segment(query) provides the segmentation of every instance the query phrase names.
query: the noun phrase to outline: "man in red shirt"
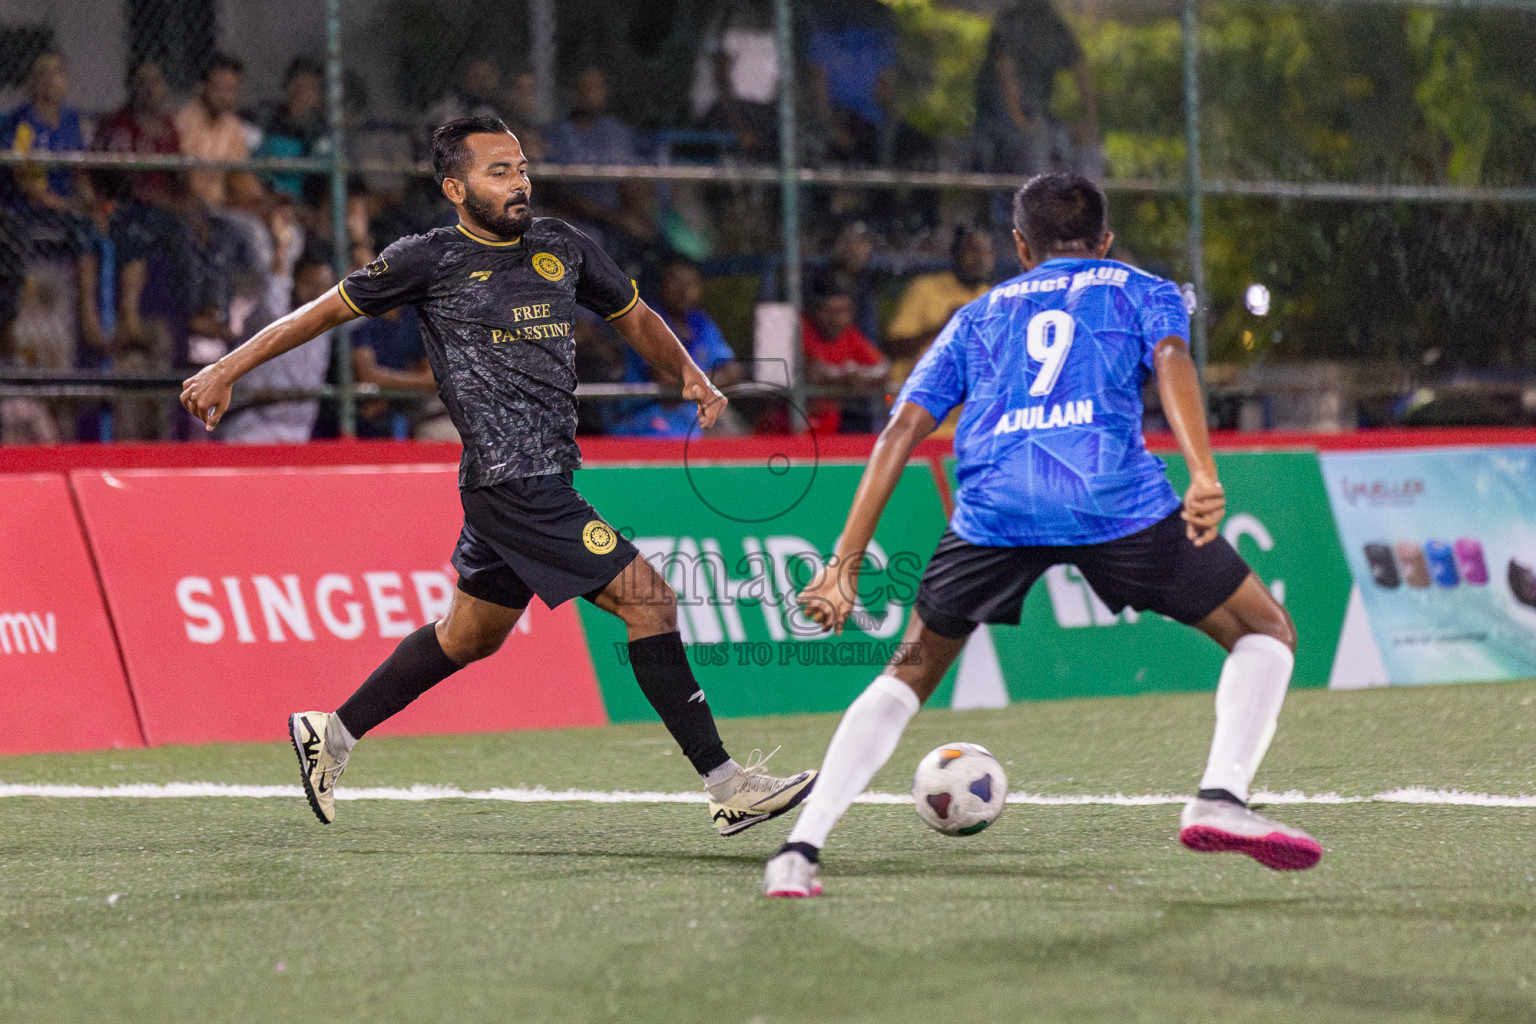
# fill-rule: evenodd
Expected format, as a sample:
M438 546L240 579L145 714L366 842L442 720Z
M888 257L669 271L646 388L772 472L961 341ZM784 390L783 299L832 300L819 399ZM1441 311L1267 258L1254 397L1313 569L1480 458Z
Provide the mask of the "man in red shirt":
M112 243L111 250L99 249L92 260L94 277L115 273L116 309L104 312L104 324L112 324L108 348L114 369L128 373L170 369L173 337L165 316L172 310L151 308L146 317L143 300L151 260L167 262L167 278L185 277L177 260L186 247L186 231L179 217L194 225L202 225L202 214L172 170L123 171L102 169L94 175L100 203L98 223ZM101 152L143 155L176 155L181 149L177 131L166 109L170 91L160 66L150 59L134 64L126 80L128 101L99 125L92 146ZM150 439L162 436L167 426L163 403L124 400L113 404L115 433L120 437Z
M855 324L855 302L849 291L825 280L818 282L809 299L802 325L806 381L812 384L829 384L869 390L883 395L884 384L889 371L889 361ZM812 429L818 432L835 433L842 427L844 409L836 399L819 399L811 403L809 418ZM867 413L866 404L853 400L848 403L850 414Z
M128 102L102 122L96 134L94 148L103 152L149 155L173 155L180 152L179 138L172 120L164 108L170 92L161 68L152 59L137 64L130 72L127 80ZM176 194L176 180L173 172L164 169L131 173L107 172L103 175L107 180L97 185L103 194L119 200L131 197L143 203L163 207L170 205Z

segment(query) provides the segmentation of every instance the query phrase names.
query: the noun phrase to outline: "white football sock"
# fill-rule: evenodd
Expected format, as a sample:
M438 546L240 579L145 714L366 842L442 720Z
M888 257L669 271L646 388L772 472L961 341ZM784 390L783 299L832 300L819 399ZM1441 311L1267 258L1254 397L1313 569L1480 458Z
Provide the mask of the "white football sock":
M1224 789L1246 802L1251 782L1273 738L1294 664L1294 655L1284 643L1266 634L1246 634L1236 641L1223 666L1216 695L1216 726L1207 766L1199 787L1203 789Z
M913 690L894 676L881 675L849 707L832 738L811 794L805 801L788 841L808 843L818 848L823 846L832 828L893 753L906 726L922 705Z
M339 759L345 759L358 741L349 732L338 714L333 713L329 716L324 737L325 750L333 757Z
M740 764L729 758L726 762L701 777L704 786L708 791L712 800L719 802L726 800L735 795L740 786Z

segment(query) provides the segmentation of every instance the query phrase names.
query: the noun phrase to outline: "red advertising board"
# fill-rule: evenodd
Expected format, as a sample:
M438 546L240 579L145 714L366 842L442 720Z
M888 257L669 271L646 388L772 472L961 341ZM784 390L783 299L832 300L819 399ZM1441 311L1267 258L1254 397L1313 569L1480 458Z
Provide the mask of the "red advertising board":
M58 474L0 476L0 754L143 746L143 741L100 591L64 477Z
M282 736L289 712L335 708L414 629L445 614L457 576L447 562L461 524L455 466L421 466L75 472L72 478L100 569L149 743L274 740ZM449 733L603 724L606 718L578 616L570 604L552 611L535 602L500 653L449 678L377 730L379 734Z

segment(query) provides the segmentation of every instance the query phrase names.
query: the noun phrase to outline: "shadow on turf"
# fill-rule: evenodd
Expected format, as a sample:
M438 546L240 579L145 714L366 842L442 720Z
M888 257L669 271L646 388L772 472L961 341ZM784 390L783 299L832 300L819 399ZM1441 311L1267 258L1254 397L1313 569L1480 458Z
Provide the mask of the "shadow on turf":
M903 860L838 857L835 852L828 855L829 869L848 876L906 878L914 876L940 878L1008 878L1063 882L1095 882L1101 879L1122 879L1123 871L1100 863L1056 865L997 863L994 858L1031 857L1035 854L989 851L985 855L995 860L990 864L962 858L935 858L926 856L927 851L914 850ZM773 847L766 846L748 853L743 849L706 853L659 851L652 852L590 848L544 849L469 849L414 846L408 849L381 848L363 849L331 848L331 853L356 856L458 856L519 858L651 860L663 864L682 862L761 865L772 855Z
M724 852L717 854L698 854L671 852L608 851L595 849L543 850L475 850L413 847L409 849L369 849L365 850L337 848L329 852L357 856L418 856L426 854L441 856L503 857L509 859L532 858L591 858L633 860L652 860L663 864L684 861L707 863L740 863L760 865L772 854L771 848L758 852Z

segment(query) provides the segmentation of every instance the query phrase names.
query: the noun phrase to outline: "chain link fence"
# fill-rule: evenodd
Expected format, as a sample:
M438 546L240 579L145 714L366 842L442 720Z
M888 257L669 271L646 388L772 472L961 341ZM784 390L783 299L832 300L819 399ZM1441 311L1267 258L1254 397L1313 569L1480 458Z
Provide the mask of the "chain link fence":
M1103 179L1111 197L1118 257L1187 284L1216 422L1238 428L1536 422L1536 61L1536 4L1108 0L851 0L814 4L784 0L521 0L503 5L395 0L237 5L222 0L14 0L0 16L0 433L5 441L200 437L174 401L180 379L371 258L393 239L453 221L426 165L430 127L466 113L496 113L514 128L534 162L537 211L567 218L600 239L702 355L783 357L820 430L876 427L887 395L955 306L1018 269L1009 224L1009 195L1030 172L1073 168ZM427 373L412 313L407 311L325 337L246 383L249 437L452 436ZM599 320L577 325L583 430L661 435L679 430L677 411ZM845 377L804 354L795 324L803 310L817 334L857 328L874 369ZM769 417L746 417L736 430L784 429Z

